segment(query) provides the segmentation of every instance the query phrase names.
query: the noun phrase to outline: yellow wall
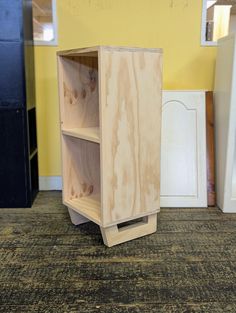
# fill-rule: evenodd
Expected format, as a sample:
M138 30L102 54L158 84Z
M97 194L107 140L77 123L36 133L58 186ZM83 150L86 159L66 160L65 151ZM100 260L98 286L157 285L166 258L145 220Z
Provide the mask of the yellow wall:
M58 104L56 58L56 50L90 46L101 44L106 45L124 45L148 47L162 47L164 51L164 89L212 89L213 82L215 55L215 48L200 46L201 6L201 0L57 0L58 27L59 41L58 47L35 47L36 71L36 85L39 153L39 171L41 176L60 175L60 149Z

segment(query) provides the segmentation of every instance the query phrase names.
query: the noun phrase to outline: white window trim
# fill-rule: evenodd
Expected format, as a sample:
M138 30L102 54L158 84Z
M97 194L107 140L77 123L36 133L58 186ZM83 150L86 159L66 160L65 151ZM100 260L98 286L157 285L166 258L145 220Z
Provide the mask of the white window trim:
M207 0L202 0L202 15L201 32L201 46L213 46L213 47L218 45L217 42L213 41L206 41L205 37L206 33L206 28L207 12Z
M53 24L54 40L50 41L36 40L34 40L34 45L37 46L57 46L58 44L58 33L57 29L58 29L57 11L56 0L52 0L52 12Z

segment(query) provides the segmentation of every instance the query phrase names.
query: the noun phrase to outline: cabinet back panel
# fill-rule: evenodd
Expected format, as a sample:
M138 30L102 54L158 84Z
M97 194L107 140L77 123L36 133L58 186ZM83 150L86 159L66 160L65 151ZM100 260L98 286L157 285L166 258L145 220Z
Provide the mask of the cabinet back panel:
M63 169L63 184L64 200L70 200L94 194L100 194L100 149L99 144L80 139L67 136L63 135L62 138Z
M70 57L66 56L59 56L59 63L60 79L59 83L60 89L60 96L61 116L62 128L99 127L99 115L98 92L98 61L97 57L89 56L74 56Z

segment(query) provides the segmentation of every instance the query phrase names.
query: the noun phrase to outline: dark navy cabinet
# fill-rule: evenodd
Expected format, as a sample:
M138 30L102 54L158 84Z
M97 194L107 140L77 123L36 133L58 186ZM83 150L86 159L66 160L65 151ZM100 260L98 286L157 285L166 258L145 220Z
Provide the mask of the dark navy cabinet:
M33 33L32 24L32 0L0 0L0 107L0 207L30 207L38 191L38 161L37 144L36 121L35 94L34 65Z

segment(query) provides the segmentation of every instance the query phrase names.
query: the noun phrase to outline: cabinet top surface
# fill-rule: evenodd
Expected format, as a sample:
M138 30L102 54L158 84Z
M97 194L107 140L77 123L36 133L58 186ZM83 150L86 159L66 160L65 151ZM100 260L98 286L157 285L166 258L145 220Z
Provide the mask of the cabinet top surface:
M115 46L95 46L93 47L79 48L75 49L59 51L57 53L58 56L68 56L76 54L93 53L97 54L99 51L104 50L112 51L131 52L145 52L162 53L162 49L160 48L147 48L135 47Z

